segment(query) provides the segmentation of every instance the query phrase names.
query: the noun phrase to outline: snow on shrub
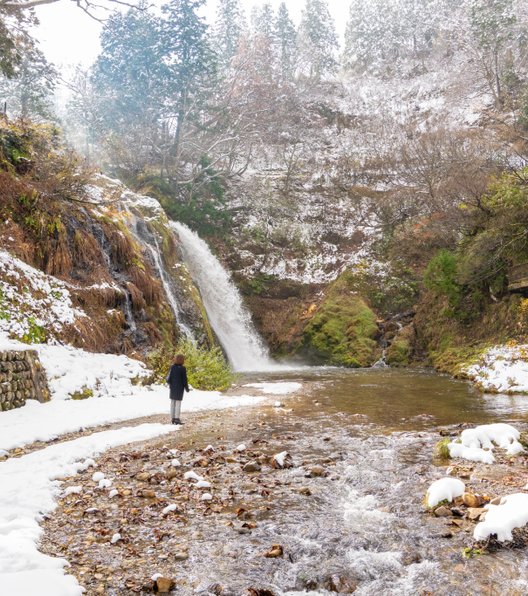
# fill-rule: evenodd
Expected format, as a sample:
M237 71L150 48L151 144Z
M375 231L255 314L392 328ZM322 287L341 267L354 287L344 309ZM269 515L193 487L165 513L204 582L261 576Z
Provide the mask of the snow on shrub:
M427 506L431 508L436 506L439 503L445 500L450 502L458 496L462 496L465 490L465 483L458 479L449 477L445 477L432 483L426 493L426 500Z
M486 505L487 513L484 521L480 522L475 528L473 536L477 540L485 540L492 535L496 535L499 541L510 541L513 539L512 534L513 529L525 526L528 522L528 494L516 493L503 497L498 505L490 504Z
M477 426L472 429L467 429L462 432L460 438L460 442L455 442L448 445L451 457L460 457L468 460L473 461L491 464L495 461L492 451L495 446L505 449L507 454L513 456L525 451L519 440L520 435L519 431L509 424L500 423Z

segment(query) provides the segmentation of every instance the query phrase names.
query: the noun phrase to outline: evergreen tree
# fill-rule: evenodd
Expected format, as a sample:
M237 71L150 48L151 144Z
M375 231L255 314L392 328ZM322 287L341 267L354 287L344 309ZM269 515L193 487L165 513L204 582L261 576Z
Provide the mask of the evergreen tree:
M204 19L196 13L205 4L205 0L173 0L162 9L165 15L162 39L171 81L171 95L168 102L175 124L172 152L177 169L181 157L183 133L187 123L198 122L201 110L214 84L216 61L208 42L208 27Z
M298 51L297 44L297 35L295 27L291 19L285 2L280 3L274 25L274 42L277 52L277 56L282 77L285 80L292 79L295 72Z
M511 0L470 0L470 21L472 33L481 51L481 60L484 67L484 73L494 97L496 106L501 108L503 101L502 78L505 67L503 52L513 38L515 24L517 20Z
M37 48L32 40L26 37L23 42L17 43L17 50L20 56L12 78L0 78L0 98L7 102L8 113L14 114L23 118L39 116L48 119L53 117L52 97L56 84L57 74L56 70L46 59L43 53Z
M141 169L151 158L155 151L156 137L162 116L167 89L167 70L163 61L163 49L160 40L160 20L147 11L131 9L124 14L116 13L107 21L100 37L102 50L93 67L92 81L97 97L99 127L106 132L106 138L112 145L110 149L114 157L117 152L121 161L136 169ZM118 147L113 141L118 141Z
M254 7L252 13L252 27L255 34L263 36L271 41L273 37L274 29L274 21L275 19L273 9L270 3L267 2L259 6Z
M303 11L299 31L299 49L303 68L310 78L318 80L326 74L334 72L338 66L335 56L338 45L334 22L330 14L326 0L307 0Z
M237 51L240 39L245 27L244 15L239 0L219 0L217 7L214 35L216 46L216 51L220 65L224 67L228 66Z

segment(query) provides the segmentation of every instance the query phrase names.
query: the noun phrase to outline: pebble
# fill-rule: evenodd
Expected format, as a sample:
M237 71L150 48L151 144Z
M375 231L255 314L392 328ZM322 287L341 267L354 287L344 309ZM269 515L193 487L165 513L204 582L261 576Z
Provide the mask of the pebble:
M258 472L262 469L260 464L256 461L251 461L246 463L243 467L243 471L246 472Z
M321 477L325 475L325 470L323 466L317 465L310 468L309 472L309 476L312 477Z
M98 482L101 481L105 477L104 473L100 472L96 472L92 475L92 479L94 482Z
M436 509L435 508L434 515L437 517L451 517L452 515L451 509L445 506L441 506Z

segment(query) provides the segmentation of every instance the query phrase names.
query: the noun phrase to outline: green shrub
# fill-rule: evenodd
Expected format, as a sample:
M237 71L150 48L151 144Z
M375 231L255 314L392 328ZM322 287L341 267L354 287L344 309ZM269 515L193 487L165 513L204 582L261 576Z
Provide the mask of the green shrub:
M87 399L91 397L93 397L94 393L92 389L84 385L81 389L70 394L70 398L73 400L82 400Z
M209 348L200 346L187 339L181 339L173 349L161 348L151 353L148 358L148 365L154 370L154 380L165 384L167 375L176 353L185 354L185 365L187 369L189 383L196 389L207 390L224 390L230 387L235 377L219 347Z
M19 339L24 343L28 344L41 343L45 343L47 335L45 330L42 326L38 325L33 317L28 317L28 331Z
M424 276L424 285L438 296L445 296L450 307L455 311L459 306L463 295L462 288L457 281L457 259L456 254L446 249L442 249L432 258L427 267Z

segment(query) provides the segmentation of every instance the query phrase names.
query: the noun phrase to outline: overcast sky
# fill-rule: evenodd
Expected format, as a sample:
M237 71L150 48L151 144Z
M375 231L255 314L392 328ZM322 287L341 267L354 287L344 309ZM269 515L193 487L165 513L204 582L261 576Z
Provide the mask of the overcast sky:
M81 63L86 66L91 65L99 50L98 38L101 25L84 13L69 0L63 0L55 4L47 5L38 8L37 12L40 22L36 35L47 58L58 66L66 66ZM336 23L337 32L342 36L348 15L349 0L328 0L329 7ZM298 22L304 5L304 0L286 0L287 6L294 21ZM208 0L206 14L208 20L213 23L215 16L216 0ZM242 0L248 17L252 6L262 4L254 0ZM269 0L274 7L278 6L281 0Z

